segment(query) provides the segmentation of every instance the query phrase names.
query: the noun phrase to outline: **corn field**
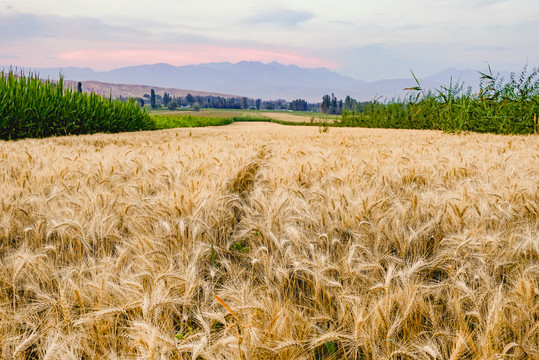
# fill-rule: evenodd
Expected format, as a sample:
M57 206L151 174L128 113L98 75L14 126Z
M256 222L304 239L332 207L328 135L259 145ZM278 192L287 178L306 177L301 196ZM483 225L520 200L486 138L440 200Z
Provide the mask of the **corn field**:
M326 133L314 127L288 127L270 123L237 123L222 127L181 129L131 133L86 135L0 142L0 359L535 359L539 358L539 141L536 136L505 136L489 134L450 134L434 131L330 128Z
M11 71L0 73L0 139L9 140L30 137L43 137L63 135L89 134L100 132L115 132L153 129L154 126L147 113L140 108L135 102L131 101L125 103L95 94L88 94L80 93L71 89L64 89L62 77L58 82L42 80L35 74L18 74Z

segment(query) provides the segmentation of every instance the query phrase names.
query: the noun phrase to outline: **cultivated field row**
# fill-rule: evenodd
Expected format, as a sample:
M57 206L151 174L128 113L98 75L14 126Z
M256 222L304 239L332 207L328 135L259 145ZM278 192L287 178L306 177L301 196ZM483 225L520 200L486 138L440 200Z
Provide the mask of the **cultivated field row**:
M323 134L315 127L286 127L270 123L235 123L230 126L0 142L0 358L89 359L143 358L152 359L309 359L330 357L348 359L451 359L539 358L539 140L538 136L456 135L428 131L334 128Z

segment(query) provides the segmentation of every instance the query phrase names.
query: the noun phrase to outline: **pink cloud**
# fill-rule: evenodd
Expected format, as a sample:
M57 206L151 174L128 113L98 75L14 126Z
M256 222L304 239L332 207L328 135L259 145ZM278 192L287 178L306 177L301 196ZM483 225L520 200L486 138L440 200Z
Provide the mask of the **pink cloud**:
M242 60L268 62L275 61L285 64L293 64L304 67L322 67L335 68L336 64L327 60L303 55L295 50L252 49L237 47L227 47L196 45L189 45L168 49L160 48L146 49L89 49L61 52L57 58L73 65L88 66L98 69L110 69L115 67L133 65L158 63L162 62L174 65L183 65L225 61L232 62L237 62Z

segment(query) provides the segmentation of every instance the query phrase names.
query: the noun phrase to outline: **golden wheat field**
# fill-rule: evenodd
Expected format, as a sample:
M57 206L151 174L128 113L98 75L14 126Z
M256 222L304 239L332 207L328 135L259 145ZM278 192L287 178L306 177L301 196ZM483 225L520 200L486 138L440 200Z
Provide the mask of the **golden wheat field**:
M458 135L427 131L333 128L322 134L317 127L289 127L268 123L236 123L231 126L0 142L0 358L14 359L539 359L539 136Z

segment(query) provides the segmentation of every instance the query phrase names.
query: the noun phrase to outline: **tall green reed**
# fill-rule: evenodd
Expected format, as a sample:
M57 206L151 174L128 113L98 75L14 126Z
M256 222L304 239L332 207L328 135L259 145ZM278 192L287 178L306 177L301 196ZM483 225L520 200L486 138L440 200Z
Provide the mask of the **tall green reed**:
M350 126L420 129L436 129L451 132L469 131L508 134L529 134L537 132L537 116L539 112L539 70L535 68L529 73L526 66L518 76L512 72L508 81L498 75L494 76L490 67L488 73L481 73L479 91L475 94L470 87L465 88L463 83L453 83L451 80L449 86L443 86L434 91L425 91L415 76L417 86L406 88L411 92L404 100L398 99L383 103L375 101L369 104L362 113L354 112L344 112L339 126Z

